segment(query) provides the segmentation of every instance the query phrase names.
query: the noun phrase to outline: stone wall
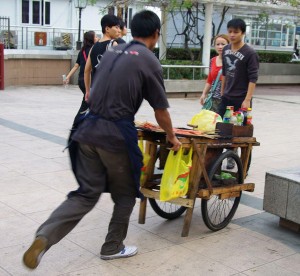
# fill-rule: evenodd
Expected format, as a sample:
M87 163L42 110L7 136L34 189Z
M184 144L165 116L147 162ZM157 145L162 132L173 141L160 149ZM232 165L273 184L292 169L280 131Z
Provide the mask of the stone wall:
M70 71L72 60L72 55L70 54L66 55L66 52L54 51L44 51L34 50L30 51L14 50L5 50L4 63L4 81L5 87L17 85L57 85L62 84L62 75L66 74Z
M62 75L68 73L75 64L78 52L73 50L67 51L15 50L5 50L4 73L5 86L20 85L62 85ZM260 67L258 84L300 84L300 63L296 64L281 64L261 63ZM205 84L205 80L200 80L196 81L192 80L165 80L165 86L169 97L175 96L178 97L192 97L200 94L203 90ZM71 80L71 84L77 84L77 72Z

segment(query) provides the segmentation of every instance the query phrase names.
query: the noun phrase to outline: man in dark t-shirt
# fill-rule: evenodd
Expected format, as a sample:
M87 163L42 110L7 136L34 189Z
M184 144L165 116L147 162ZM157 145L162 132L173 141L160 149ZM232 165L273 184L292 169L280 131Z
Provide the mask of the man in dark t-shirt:
M120 33L120 28L119 24L120 24L119 18L114 15L106 14L108 15L103 16L101 20L101 24L103 36L99 41L95 43L89 54L86 64L84 74L84 81L86 90L85 99L87 102L90 92L91 80L96 69L103 55L109 46L116 46L117 42L112 41L119 37Z
M236 111L240 108L250 108L252 97L255 89L258 76L259 62L257 54L249 45L245 44L243 40L246 29L246 23L241 19L237 18L229 21L227 25L229 38L231 43L224 47L222 56L223 70L222 72L223 76L221 93L222 95L222 99L219 110L219 114L223 117L227 106L234 106L234 110Z
M24 254L23 261L26 266L32 269L37 267L42 256L50 247L65 237L96 204L101 194L108 190L114 203L114 209L105 240L100 252L100 258L106 260L134 256L137 252L137 247L124 245L130 218L137 197L140 193L139 184L143 158L138 146L137 131L134 124L134 117L145 98L153 108L157 122L166 133L167 140L173 145L171 149L177 151L181 146L173 131L170 115L167 109L169 105L167 100L163 82L162 69L159 62L151 50L153 50L158 40L160 33L160 20L154 12L145 10L138 13L132 18L131 29L134 40L128 44L122 44L107 50L95 72L92 90L89 101L91 111L79 127L73 138L79 143L75 177L79 185L78 189L69 193L68 197L37 230L36 237L32 245Z

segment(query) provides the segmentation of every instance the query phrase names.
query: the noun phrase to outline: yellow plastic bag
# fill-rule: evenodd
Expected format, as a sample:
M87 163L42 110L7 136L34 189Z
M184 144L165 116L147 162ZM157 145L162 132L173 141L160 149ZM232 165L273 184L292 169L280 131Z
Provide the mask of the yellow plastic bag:
M217 121L218 122L222 122L222 119L220 115L212 111L203 109L197 114L193 116L193 117L188 124L192 125L196 125L198 127L195 129L205 132L211 132L215 131Z
M177 153L171 150L168 155L163 174L160 187L160 200L165 201L184 196L188 192L189 180L189 176L192 164L192 147L187 154L184 154L182 147Z
M150 155L146 153L145 154L144 146L144 142L141 138L138 142L138 145L142 153L143 157L143 167L141 168L141 172L140 183L144 183L144 182L146 178L146 174L147 166L150 160Z

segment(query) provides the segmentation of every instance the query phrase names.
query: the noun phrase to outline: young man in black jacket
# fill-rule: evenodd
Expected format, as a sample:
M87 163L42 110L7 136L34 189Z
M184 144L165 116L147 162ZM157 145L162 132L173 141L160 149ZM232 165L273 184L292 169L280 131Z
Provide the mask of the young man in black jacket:
M223 117L226 110L226 106L234 106L234 110L236 111L240 108L246 108L250 107L253 94L255 89L258 76L259 63L258 56L252 47L251 47L244 42L244 37L246 30L246 23L241 19L237 18L229 21L227 25L228 35L231 42L223 48L222 63L223 61L223 70L222 72L223 76L221 92L222 100L219 109L219 114Z

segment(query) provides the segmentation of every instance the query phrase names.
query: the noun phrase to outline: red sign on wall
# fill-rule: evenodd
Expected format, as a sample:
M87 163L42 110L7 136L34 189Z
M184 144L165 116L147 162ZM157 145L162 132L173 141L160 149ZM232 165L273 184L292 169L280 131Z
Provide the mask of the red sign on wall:
M47 44L47 33L45 32L35 32L34 35L34 42L35 46L46 46Z
M4 90L4 44L0 43L0 90Z

